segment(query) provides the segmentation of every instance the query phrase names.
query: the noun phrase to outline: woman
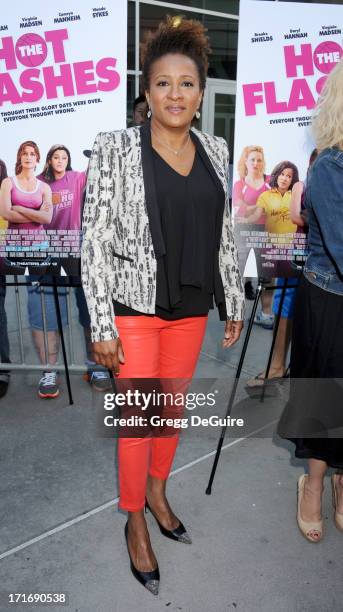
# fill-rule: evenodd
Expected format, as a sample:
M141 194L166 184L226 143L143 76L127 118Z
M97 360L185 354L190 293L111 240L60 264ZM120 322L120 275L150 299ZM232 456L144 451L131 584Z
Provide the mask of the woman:
M1 187L0 214L8 223L8 229L7 242L18 242L13 236L17 234L17 230L21 231L21 244L19 250L29 251L37 248L41 245L44 238L44 224L51 223L52 213L51 188L35 177L35 171L37 164L40 160L40 153L37 145L32 141L26 141L20 145L18 150L14 177L5 178ZM8 243L7 250L11 250L12 245ZM13 245L13 249L18 250L18 246Z
M238 169L240 180L234 184L232 201L233 199L234 215L235 221L239 222L243 219L249 222L249 217L255 210L257 199L264 192L270 189L269 183L270 177L265 174L265 162L264 151L261 146L253 145L244 147L238 163ZM259 224L264 224L264 220L262 216L259 220Z
M52 191L53 211L53 216L52 221L49 225L49 229L64 230L80 230L81 222L81 210L83 199L83 193L86 181L86 173L72 170L70 150L64 145L57 144L52 146L48 152L45 165L42 174L38 177L50 186Z
M234 184L233 193L233 201L235 225L241 223L250 224L250 216L255 210L258 197L264 192L270 190L269 181L271 177L265 174L265 162L264 151L262 147L257 145L252 145L244 147L238 163L238 172L241 179ZM270 292L263 292L261 298L262 307L260 312L255 316L255 323L266 329L272 329L274 321L273 315L271 311L272 301L272 293ZM251 280L245 281L245 294L248 299L255 299L255 293L253 289ZM264 219L262 215L257 224L264 227ZM262 229L263 232L263 227L255 227L254 230ZM246 259L246 248L242 255ZM245 225L244 232L248 229Z
M297 167L291 162L287 161L282 161L273 170L270 181L270 191L262 193L257 200L255 211L249 216L253 223L258 223L261 217L265 216L265 230L270 234L286 235L282 243L278 241L275 246L277 248L282 248L286 249L289 244L293 243L293 236L291 240L287 234L295 234L297 227L290 219L290 203L293 184L299 180L298 171ZM289 264L285 259L285 262L278 262L275 264L274 275L286 275L282 272L287 272Z
M225 141L190 128L194 115L198 117L206 80L209 48L204 29L200 22L168 18L145 45L143 61L143 80L150 118L142 127L98 135L91 156L83 223L82 278L91 318L92 337L97 362L111 368L120 379L190 379L193 374L205 332L208 312L213 303L213 294L226 322L222 347L229 347L238 340L242 327L244 299L228 209L228 149ZM119 469L120 507L128 511L128 520L125 530L132 571L137 579L154 594L158 593L159 569L151 545L143 511L146 499L165 536L183 542L190 542L189 535L170 507L166 495L166 483L178 441L178 435L167 438L154 437L119 439Z
M304 182L299 180L298 182L294 183L292 190L292 194L290 204L290 215L291 221L297 225L297 233L303 233L307 234L308 230L307 215L305 205L305 199L306 181ZM318 155L318 152L316 148L312 152L309 159L308 172Z
M74 172L71 167L71 159L69 150L63 145L58 144L51 147L47 155L43 171L37 178L49 186L52 192L53 213L51 222L45 228L50 230L80 230L82 197L86 179L85 172ZM57 364L60 344L60 339L53 292L51 288L44 288L45 325L47 334L47 355L45 345L41 292L39 286L29 286L28 291L28 308L30 325L34 342L41 364L49 363L49 369L44 370L38 385L38 396L43 399L51 399L59 396L59 376L56 368ZM68 324L66 289L58 288L59 300L62 322L63 327ZM51 277L45 276L42 280L51 283Z
M64 144L55 144L48 151L44 168L42 173L38 178L48 184L52 191L53 213L52 221L49 225L50 230L78 232L81 226L81 211L84 198L84 191L86 180L86 171L73 171L70 150ZM44 288L48 343L48 356L46 360L45 354L43 316L40 297L38 290L29 288L29 309L36 322L36 329L32 330L42 363L47 362L53 366L49 371L45 371L39 383L38 395L43 399L57 397L59 393L59 377L55 367L57 363L60 341L54 299L52 289ZM108 373L93 367L92 352L91 348L89 327L83 326L85 337L87 356L88 376L93 388L106 389L105 383L108 379ZM66 326L68 322L66 290L59 287L59 299L62 318L62 325ZM77 290L77 304L84 303L83 291L80 286ZM77 242L77 235L72 239ZM46 277L47 282L50 277Z
M44 224L49 224L53 216L51 188L35 176L36 167L40 159L40 153L36 143L28 140L19 146L15 170L15 177L7 178L3 181L1 191L0 214L8 221L7 250L18 249L16 245L11 245L17 235L17 230L21 231L19 251L32 251L46 246ZM29 319L34 342L42 363L47 363L43 356L44 348L43 333L41 339L36 329L37 325L37 318L30 308L30 303L28 303ZM35 291L37 295L36 300L40 300L38 288L28 287L28 292ZM43 373L44 381L48 377L50 385L50 377L49 373ZM56 346L48 336L48 346ZM56 352L54 348L50 352Z
M343 254L342 250L343 234L342 214L343 202L343 60L330 72L313 117L313 131L319 155L309 171L306 187L306 206L309 226L308 245L309 252L297 293L293 328L291 362L291 378L304 381L292 380L291 401L285 412L280 430L295 443L295 455L308 461L308 473L299 477L297 522L300 530L309 542L319 542L323 535L323 523L321 507L324 477L329 465L340 472L332 476L335 525L343 531L343 439L334 437L335 429L342 428L342 389L334 380L343 378ZM292 435L286 433L292 427Z

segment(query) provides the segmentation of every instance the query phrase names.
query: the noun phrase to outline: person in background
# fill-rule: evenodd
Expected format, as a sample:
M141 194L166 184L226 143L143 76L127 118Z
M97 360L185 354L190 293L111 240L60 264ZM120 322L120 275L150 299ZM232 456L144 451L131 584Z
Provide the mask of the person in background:
M85 344L85 348L87 372L85 373L84 378L91 386L93 390L105 392L112 389L112 384L108 369L96 363L93 351L93 344L91 340L91 323L86 300L82 286L75 286L75 295L79 318L79 323L83 329ZM92 151L88 149L82 151L84 155L89 161ZM76 285L81 284L81 277L72 277L76 284ZM86 173L87 176L88 169Z
M290 207L294 189L299 183L298 171L295 165L290 162L280 162L273 171L270 182L271 190L263 194L258 200L255 215L261 214L258 210L259 206L266 216L266 229L272 233L293 233L297 231L297 227L291 217ZM286 362L291 340L292 326L296 288L292 287L286 290L282 307L278 330L271 362L268 379L274 382L283 379L289 375L289 370ZM276 279L277 289L274 294L273 309L274 316L278 313L282 290L285 280L284 276ZM262 371L248 381L246 386L250 388L264 386L266 372ZM297 278L291 278L289 282L293 285L297 283ZM286 265L291 265L288 261Z
M43 399L50 399L58 397L60 381L57 365L60 346L60 341L53 289L49 287L40 287L38 283L34 282L28 288L28 309L30 326L34 342L41 364L48 364L48 368L44 370L38 385L38 396ZM85 182L85 175L79 172L72 171L69 150L63 145L55 145L49 150L43 172L37 177L51 189L52 194L53 212L51 221L44 228L51 230L72 230L80 228L80 200ZM67 289L63 287L58 287L58 296L62 322L62 328L68 325L67 302ZM51 275L45 275L39 279L51 283ZM45 319L47 354L46 352L44 332L44 317ZM31 280L35 281L36 277L31 277Z
M141 125L146 122L148 110L148 105L146 100L145 95L141 95L134 100L133 114L133 126L137 126Z
M306 178L305 182L301 181L297 181L292 188L292 192L290 204L290 215L291 221L297 225L297 232L308 234L308 224L306 207L305 202L306 184L307 180ZM308 173L312 165L316 159L318 155L318 151L315 147L311 153L309 160Z
M10 350L8 333L7 318L5 307L6 289L6 279L5 275L0 275L0 357L2 363L10 363ZM10 371L6 370L0 370L0 398L4 396L7 392L10 379ZM1 217L0 218L0 242L5 243L5 239L8 222ZM0 158L0 189L3 180L7 177L7 170L6 165Z
M83 330L85 344L87 373L86 371L84 378L91 386L95 391L104 392L112 389L112 384L108 369L101 365L96 363L93 348L93 344L91 338L91 323L86 300L82 286L77 286L75 289L75 295L79 318L79 322ZM75 279L77 283L81 281L79 277Z
M294 403L294 409L291 402L287 405L283 421L286 425L279 435L289 438L295 445L295 456L307 460L307 473L301 475L298 482L297 523L302 534L309 542L318 543L323 537L322 497L324 486L324 478L329 466L337 471L332 477L332 486L335 526L343 533L343 440L333 435L342 428L342 409L343 397L341 385L335 385L335 380L343 378L343 215L343 62L342 58L328 76L313 114L312 129L319 154L309 171L306 184L306 208L308 216L308 253L297 293L293 326L290 372L291 376L291 397ZM287 411L294 419L291 433L287 434ZM324 427L330 415L330 427ZM305 386L300 388L301 380Z
M289 369L287 365L287 357L290 346L291 335L292 331L292 321L294 314L294 304L296 292L296 287L286 288L285 296L282 307L278 330L267 380L272 382L276 382L289 377ZM275 290L273 302L273 312L276 316L278 313L282 290L285 280L284 278L277 278L276 283L279 288ZM248 389L263 386L266 381L266 371L262 371L252 378L247 381L246 386ZM297 283L297 278L290 278L290 284L293 285Z
M234 183L232 199L235 223L239 223L251 224L250 217L255 210L257 199L261 194L270 189L269 182L270 176L265 173L265 168L266 164L263 147L256 145L249 145L244 148L238 163L238 171L240 179ZM262 309L256 314L254 322L266 329L272 329L274 321L274 317L272 313L272 291L263 291L261 298ZM255 299L255 292L253 288L251 280L247 279L245 283L245 295L247 299L251 300ZM264 229L264 217L260 216L258 223L262 228L256 227L254 229Z
M87 174L83 171L73 171L71 163L71 157L69 149L64 144L56 144L51 147L47 154L45 165L42 173L38 178L47 183L52 190L53 212L53 217L49 226L49 230L80 230L81 222L81 211ZM107 380L107 389L110 381L108 371L98 366L92 357L88 314L82 288L76 288L76 297L80 321L84 331L87 357L87 380L98 390L103 390L105 379ZM60 337L57 324L54 297L51 288L44 288L45 315L47 320L48 349L49 353L47 362L56 365L60 344ZM37 290L29 290L29 309L36 322L36 327L33 331L42 361L45 364L44 335L43 315L40 296ZM39 397L44 398L50 398L59 396L59 378L57 370L53 369L44 373L39 385ZM66 288L58 287L59 299L63 326L68 325ZM50 277L46 277L47 282ZM84 326L88 324L88 328Z
M293 185L299 181L298 168L291 162L285 161L278 164L273 170L270 181L270 190L260 195L257 201L256 208L250 217L257 222L264 214L266 231L272 234L295 234L297 227L290 219L290 203ZM294 303L295 288L287 289L284 300L274 349L268 379L279 380L288 375L288 369L286 365L286 360L290 344L291 331ZM265 380L266 371L262 371L247 382L247 387L263 386ZM289 269L290 262L276 262L276 270L281 274ZM281 288L276 291L273 307L275 315L278 311L281 294ZM282 287L284 283L284 277L276 279L278 287Z

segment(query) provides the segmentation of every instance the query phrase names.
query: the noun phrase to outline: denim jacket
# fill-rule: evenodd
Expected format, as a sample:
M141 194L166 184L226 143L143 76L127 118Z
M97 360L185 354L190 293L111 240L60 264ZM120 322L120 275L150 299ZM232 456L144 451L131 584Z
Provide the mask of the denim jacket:
M306 207L308 211L309 227L308 242L309 254L304 267L304 275L311 282L325 290L334 293L343 295L343 151L336 148L328 148L323 150L314 163L309 172L306 190Z

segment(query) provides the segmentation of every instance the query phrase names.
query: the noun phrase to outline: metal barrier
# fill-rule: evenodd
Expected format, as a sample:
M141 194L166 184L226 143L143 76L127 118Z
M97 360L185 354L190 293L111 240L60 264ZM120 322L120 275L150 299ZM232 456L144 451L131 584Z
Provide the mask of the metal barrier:
M48 369L53 367L61 371L65 370L61 353L61 346L59 349L59 357L58 362L55 367L48 363L43 364L39 363L29 325L24 322L22 314L24 307L23 292L26 288L12 283L6 283L6 297L4 302L4 306L7 317L7 328L10 344L10 357L12 360L10 364L0 362L0 370L32 371ZM86 371L87 367L84 362L81 358L79 363L75 362L75 356L76 352L75 339L76 331L83 329L73 314L76 310L76 305L72 303L72 288L66 287L68 326L63 330L64 338L68 351L68 368L70 372L81 372ZM40 285L40 296L42 312L42 316L44 343L44 350L46 358L48 358L48 342L46 309L44 297L44 287ZM84 345L84 333L79 340L79 352L86 353ZM15 329L13 329L13 314L16 314L16 324ZM13 354L16 354L20 358L13 360ZM17 336L16 342L12 341L15 335ZM29 349L25 349L25 344L29 346ZM29 331L29 338L26 337ZM25 298L27 302L27 294Z

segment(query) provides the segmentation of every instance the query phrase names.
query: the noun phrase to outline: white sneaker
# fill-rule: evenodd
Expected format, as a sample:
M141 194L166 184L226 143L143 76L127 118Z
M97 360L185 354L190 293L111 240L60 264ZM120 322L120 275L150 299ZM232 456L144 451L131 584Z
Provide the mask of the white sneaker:
M265 314L261 309L261 311L257 313L254 319L254 323L258 325L259 325L265 329L269 330L273 329L274 323L274 314Z

